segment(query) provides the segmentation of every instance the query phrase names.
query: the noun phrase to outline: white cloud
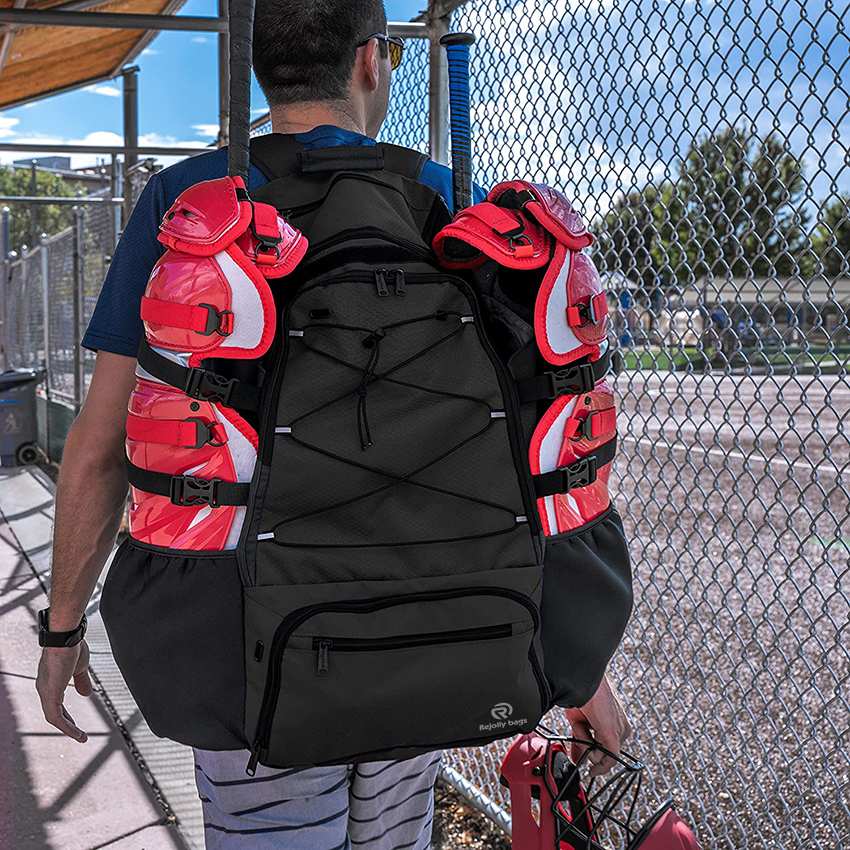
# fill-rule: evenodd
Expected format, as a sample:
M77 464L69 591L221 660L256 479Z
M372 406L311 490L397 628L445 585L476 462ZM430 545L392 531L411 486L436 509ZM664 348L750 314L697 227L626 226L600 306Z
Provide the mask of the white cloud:
M16 135L17 131L12 128L19 124L19 119L10 117L0 116L0 138L7 138Z
M198 136L214 139L218 137L219 131L219 124L196 124L191 127L196 131Z
M143 50L141 55L152 56L159 55L159 51L150 47L148 47Z
M191 38L192 43L206 44L210 43L212 39L208 36L202 35L198 35Z
M93 93L109 97L121 97L121 89L115 86L104 84L96 84L94 85L86 86L83 90Z
M15 135L14 141L18 144L57 144L115 146L123 146L123 135L110 131L101 130L90 132L82 138L70 138L36 133L23 136ZM162 147L182 147L203 149L207 147L206 143L197 139L181 140L172 136L165 136L153 133L139 135L139 146ZM80 153L71 155L71 168L79 168L93 165L100 161L109 160L109 154L94 154ZM29 152L22 150L11 152L0 152L0 164L9 163L15 160L49 155L49 153ZM165 167L186 158L183 156L161 156L154 159ZM4 127L11 127L10 121L17 123L17 119L4 118L0 115L0 138Z

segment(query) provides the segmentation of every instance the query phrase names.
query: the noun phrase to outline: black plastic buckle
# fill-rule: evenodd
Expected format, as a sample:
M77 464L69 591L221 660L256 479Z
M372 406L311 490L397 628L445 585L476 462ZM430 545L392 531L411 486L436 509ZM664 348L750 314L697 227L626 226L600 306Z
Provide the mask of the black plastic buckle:
M595 382L594 373L592 364L584 363L554 372L545 373L551 378L552 389L550 399L562 395L575 395L590 392L595 388Z
M220 403L226 406L229 405L231 394L237 379L229 379L210 371L198 367L190 368L184 389L185 395L196 399L214 403Z
M586 487L593 483L597 480L597 474L598 470L597 459L595 455L588 455L564 467L559 467L563 477L564 488L561 492L566 493L574 489Z
M208 444L213 447L220 447L226 445L226 440L219 442L215 441L212 427L219 423L209 423L199 418L189 418L182 420L187 423L195 423L196 427L197 441L193 444L182 446L185 448L200 448Z
M183 506L190 506L194 507L203 506L218 507L217 496L217 485L221 482L219 478L207 479L191 476L173 476L171 480L170 500L172 504Z
M581 419L576 434L569 439L576 442L585 439L593 439L592 428L592 421L595 416L599 415L600 411L590 411L587 416Z
M212 304L200 303L198 306L207 310L207 320L205 330L196 332L202 335L209 335L216 333L225 337L230 335L233 331L226 331L222 328L224 317L233 315L232 311L226 310L218 312Z

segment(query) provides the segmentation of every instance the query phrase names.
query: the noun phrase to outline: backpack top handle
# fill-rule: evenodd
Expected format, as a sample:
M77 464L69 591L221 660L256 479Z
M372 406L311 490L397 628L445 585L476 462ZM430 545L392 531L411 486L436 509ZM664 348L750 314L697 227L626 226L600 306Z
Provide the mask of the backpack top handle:
M228 174L233 177L241 177L247 189L249 170L250 110L250 98L254 10L255 6L254 0L229 0L230 101L228 163Z

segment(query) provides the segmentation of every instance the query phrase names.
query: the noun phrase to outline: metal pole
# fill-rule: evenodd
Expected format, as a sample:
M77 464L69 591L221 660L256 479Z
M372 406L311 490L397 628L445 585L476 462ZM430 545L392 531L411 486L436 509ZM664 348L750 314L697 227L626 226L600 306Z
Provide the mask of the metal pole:
M84 331L84 246L83 242L84 212L81 207L73 207L73 319L74 391L73 389L75 411L79 413L84 397L84 380L85 382L83 351L81 342Z
M116 198L122 189L121 176L121 167L117 155L113 153L111 156L111 170L110 174L111 182L111 194ZM122 223L122 207L115 205L113 209L112 220L112 244L113 250L117 242L121 231Z
M31 230L30 243L34 248L39 242L39 235L37 209L36 204L30 204L30 218ZM30 189L30 194L33 198L38 196L37 175L37 162L34 158L31 162Z
M123 104L124 144L126 148L130 149L138 147L138 66L131 66L122 70L123 84ZM139 161L137 155L128 151L124 156L123 195L124 200L123 209L123 224L125 227L132 211L131 167Z
M227 22L221 22L217 17L201 16L181 16L146 14L70 11L55 11L51 9L27 9L7 7L0 9L0 22L22 25L69 27L89 27L121 30L170 31L208 31L216 32L227 26Z
M7 372L10 368L9 335L9 316L8 303L9 297L8 292L11 271L10 267L11 263L10 256L11 251L10 212L9 207L4 206L0 215L0 249L2 249L2 265L3 271L0 292L0 298L2 302L0 306L0 348L2 346L3 370Z
M227 146L229 139L230 102L230 51L229 30L225 30L219 33L218 42L218 73L219 95L219 131L217 143L219 147ZM218 13L220 18L227 21L229 13L229 5L228 0L218 0Z
M449 32L450 15L439 16L440 10L435 0L431 0L428 11L429 45L429 154L434 161L444 164L448 164L449 115L448 110L448 66L445 52L440 43L440 38Z
M50 324L49 273L48 253L49 249L45 234L41 234L40 242L41 250L42 291L43 299L43 331L45 382L46 401L45 406L45 452L50 460L50 404L51 400L50 347Z

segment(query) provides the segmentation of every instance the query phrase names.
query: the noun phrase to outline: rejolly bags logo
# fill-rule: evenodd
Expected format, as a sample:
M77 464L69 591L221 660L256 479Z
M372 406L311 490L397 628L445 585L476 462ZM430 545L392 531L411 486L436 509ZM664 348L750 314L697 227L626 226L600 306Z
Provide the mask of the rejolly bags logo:
M496 722L480 724L479 731L486 732L502 729L513 726L522 726L528 723L527 718L517 719L509 719L513 713L513 708L511 704L504 702L500 702L493 706L490 712Z

